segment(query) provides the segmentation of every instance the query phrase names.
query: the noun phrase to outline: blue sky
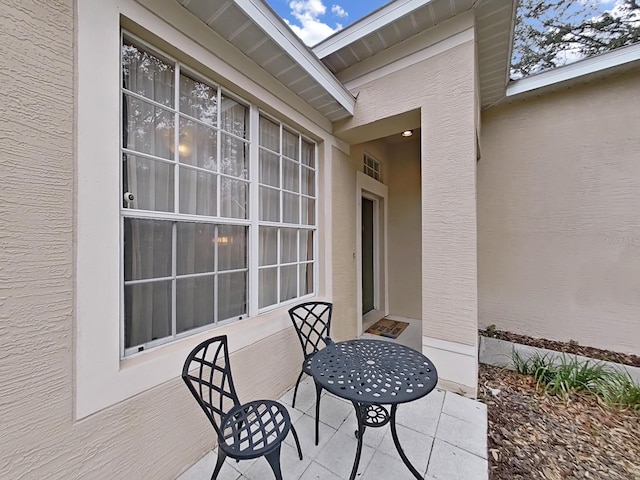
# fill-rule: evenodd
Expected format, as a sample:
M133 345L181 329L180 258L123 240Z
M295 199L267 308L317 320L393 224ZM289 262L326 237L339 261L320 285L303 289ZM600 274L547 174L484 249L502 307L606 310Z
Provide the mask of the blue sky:
M389 0L267 0L268 4L285 20L294 31L307 45L312 46L339 30L351 24L389 2Z

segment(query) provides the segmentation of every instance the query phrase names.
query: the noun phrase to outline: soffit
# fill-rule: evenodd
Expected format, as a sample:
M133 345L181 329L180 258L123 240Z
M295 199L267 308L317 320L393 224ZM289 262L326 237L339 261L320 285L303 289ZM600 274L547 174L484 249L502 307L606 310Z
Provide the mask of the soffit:
M222 37L331 121L334 122L353 115L355 99L312 52L297 37L263 0L230 0L222 1L200 0L176 0L184 7Z
M476 35L478 52L479 85L482 108L487 107L504 98L507 86L516 0L395 0L375 11L366 17L328 38L313 48L314 53L320 58L332 73L338 74L357 64L407 40L424 31L443 23L459 14L474 8L476 13Z

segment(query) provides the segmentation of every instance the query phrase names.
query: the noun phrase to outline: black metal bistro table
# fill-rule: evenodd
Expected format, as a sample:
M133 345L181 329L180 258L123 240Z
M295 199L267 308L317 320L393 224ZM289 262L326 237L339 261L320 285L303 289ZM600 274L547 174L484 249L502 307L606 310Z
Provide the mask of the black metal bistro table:
M354 480L357 472L362 449L363 437L366 427L380 427L390 422L393 440L402 460L417 479L423 478L407 458L399 442L396 427L396 413L399 404L410 402L425 396L435 388L438 378L436 369L429 359L419 352L403 345L381 340L362 340L358 339L331 344L314 355L311 362L311 373L315 381L318 398L322 388L337 396L351 401L354 406L358 423L356 456L349 480ZM318 442L318 431L319 401L316 405L316 445ZM391 405L390 412L384 405Z

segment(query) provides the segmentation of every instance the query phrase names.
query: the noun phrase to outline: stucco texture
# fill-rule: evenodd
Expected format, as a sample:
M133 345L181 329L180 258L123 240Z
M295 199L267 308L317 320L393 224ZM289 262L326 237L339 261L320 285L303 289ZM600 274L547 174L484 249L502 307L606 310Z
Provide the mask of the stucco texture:
M332 268L333 272L332 293L334 308L332 324L332 337L337 340L343 340L355 338L357 334L356 291L356 258L355 227L356 221L355 198L356 171L352 164L350 157L333 146L332 150L331 167L332 180L331 185L332 210L333 212L331 229L332 241Z
M0 0L0 60L0 81L6 94L0 104L0 149L2 153L0 183L0 457L0 476L3 480L44 478L51 479L121 479L138 478L173 479L214 445L213 431L176 373L175 379L79 421L74 421L74 174L74 1L66 0L44 2ZM231 361L241 399L269 396L273 398L294 382L297 372L289 367L300 364L301 357L293 329L288 329L234 354ZM255 361L267 357L269 362Z
M478 186L480 327L495 324L499 329L562 341L574 340L584 345L640 354L640 188L640 135L640 71L635 71L549 94L536 96L484 112L482 119L482 157L478 165Z
M421 222L420 138L408 140L389 146L390 160L388 165L389 209L388 227L389 251L389 314L412 318L421 318L421 297L422 293L421 266Z

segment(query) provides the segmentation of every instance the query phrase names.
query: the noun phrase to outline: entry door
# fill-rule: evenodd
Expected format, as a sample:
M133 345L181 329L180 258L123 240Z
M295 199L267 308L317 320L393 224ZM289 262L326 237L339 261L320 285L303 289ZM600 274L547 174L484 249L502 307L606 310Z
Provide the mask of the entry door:
M375 286L374 273L374 201L363 197L362 202L362 246L361 250L362 254L362 311L364 315L375 308L374 295Z

